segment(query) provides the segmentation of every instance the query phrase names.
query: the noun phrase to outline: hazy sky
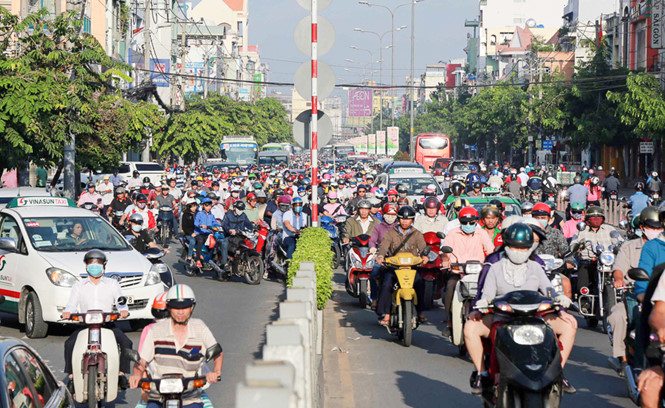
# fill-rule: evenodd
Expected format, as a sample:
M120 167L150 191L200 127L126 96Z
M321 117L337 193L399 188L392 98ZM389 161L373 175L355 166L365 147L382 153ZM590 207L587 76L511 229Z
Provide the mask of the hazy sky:
M332 50L319 58L334 68L337 83L357 83L362 80L364 68L359 64L370 64L369 52L350 49L352 45L373 50L375 62L379 60L379 39L373 34L353 32L356 27L381 33L389 32L391 27L390 13L386 9L358 4L358 0L335 0L319 14L330 20L335 28L336 39ZM269 81L292 82L296 69L308 58L296 48L294 41L294 31L298 22L309 13L294 0L249 0L249 36L250 44L259 46L262 60L270 65ZM465 57L466 36L473 31L464 27L464 19L475 19L478 13L478 2L474 0L425 0L415 5L415 42L416 46L415 69L416 75L423 72L426 64L436 63L440 60L447 61L451 59ZM411 6L399 7L395 15L395 27L407 25L407 29L395 33L395 84L404 84L410 68L410 36ZM390 84L390 49L384 49L383 82ZM409 2L408 0L374 0L373 3L394 7ZM390 45L391 38L389 33L383 39L384 47ZM375 81L379 79L379 64L375 63ZM349 63L344 59L350 59L358 63ZM351 72L345 71L347 67Z

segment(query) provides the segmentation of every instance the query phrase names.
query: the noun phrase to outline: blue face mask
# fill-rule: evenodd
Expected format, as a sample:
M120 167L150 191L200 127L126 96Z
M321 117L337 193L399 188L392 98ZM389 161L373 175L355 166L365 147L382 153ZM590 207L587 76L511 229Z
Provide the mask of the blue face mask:
M461 227L462 231L466 234L472 234L476 229L476 224L469 224L465 225L461 225Z
M103 273L103 265L99 264L89 264L86 269L89 275L96 278L97 277L101 276Z
M300 214L302 212L302 208L301 206L297 206L293 208L293 209L296 214Z

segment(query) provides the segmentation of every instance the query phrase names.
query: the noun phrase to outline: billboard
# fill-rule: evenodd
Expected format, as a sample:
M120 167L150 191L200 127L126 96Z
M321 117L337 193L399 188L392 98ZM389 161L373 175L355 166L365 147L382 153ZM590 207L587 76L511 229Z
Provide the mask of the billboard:
M372 155L375 154L376 154L376 139L375 134L369 134L368 136L367 134L368 140L368 154Z
M349 117L372 117L372 91L369 89L357 89L355 90L349 90Z
M399 149L399 127L388 127L387 132L388 156L393 156L398 153Z
M170 73L170 59L150 59L150 71L160 71L158 72L151 72L150 77L151 81L158 87L169 87L169 76L161 73Z
M386 153L386 132L384 131L377 131L376 134L376 140L377 154L382 155Z

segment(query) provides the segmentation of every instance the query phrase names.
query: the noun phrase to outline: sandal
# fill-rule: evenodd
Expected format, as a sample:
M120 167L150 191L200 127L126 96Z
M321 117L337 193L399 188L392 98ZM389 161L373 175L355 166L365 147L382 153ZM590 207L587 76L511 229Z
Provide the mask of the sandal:
M417 321L420 323L427 323L428 321L427 317L423 315L417 317Z
M390 324L390 317L386 318L388 319L384 318L379 320L378 322L380 326L388 327Z
M377 300L373 300L371 304L371 309L372 311L376 311L378 303L378 301Z

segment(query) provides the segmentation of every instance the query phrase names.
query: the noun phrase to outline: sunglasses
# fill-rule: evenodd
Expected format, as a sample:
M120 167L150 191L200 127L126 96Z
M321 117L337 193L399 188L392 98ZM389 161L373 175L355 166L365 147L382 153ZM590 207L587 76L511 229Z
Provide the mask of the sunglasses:
M571 210L571 213L576 214L581 214L585 211L581 210Z
M466 222L460 221L460 224L463 225L476 225L477 223L477 221L468 221Z

